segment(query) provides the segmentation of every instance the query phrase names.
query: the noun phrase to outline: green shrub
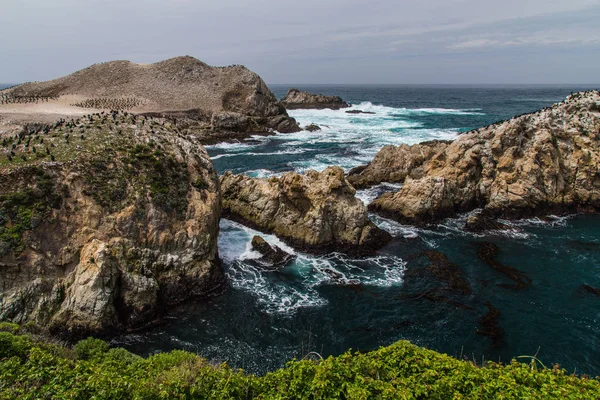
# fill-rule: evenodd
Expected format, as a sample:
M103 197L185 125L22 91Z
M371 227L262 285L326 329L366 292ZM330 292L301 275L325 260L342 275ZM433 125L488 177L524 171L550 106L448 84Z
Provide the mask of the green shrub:
M75 353L78 359L83 360L87 360L95 358L103 355L109 351L109 346L105 341L98 339L90 337L77 343L74 348Z
M290 361L286 367L263 376L256 376L233 369L224 364L215 366L195 354L182 351L174 351L141 358L121 349L109 349L105 341L89 338L75 345L76 360L70 359L68 351L7 332L0 332L0 399L253 399L506 399L595 399L600 397L600 381L568 374L557 367L549 369L514 361L507 365L492 363L482 367L402 341L369 353L348 353L318 361Z

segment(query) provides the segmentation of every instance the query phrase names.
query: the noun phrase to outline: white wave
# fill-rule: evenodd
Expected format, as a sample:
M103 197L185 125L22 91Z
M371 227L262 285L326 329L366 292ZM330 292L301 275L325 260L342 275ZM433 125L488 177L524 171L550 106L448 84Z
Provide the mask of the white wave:
M216 150L214 149L231 151L238 150L245 150L256 146L256 144L252 144L240 142L234 142L230 143L226 142L222 142L224 143L220 143L212 145L208 145L204 146L207 150Z
M382 194L386 192L396 192L400 190L403 184L395 183L387 183L385 182L366 189L357 190L356 197L362 200L365 205L368 205L374 200Z
M301 154L305 152L305 150L298 149L296 150L285 150L273 152L267 152L263 153L259 152L249 152L227 153L221 154L211 157L212 160L214 160L225 157L251 156L263 156L278 155L282 155Z

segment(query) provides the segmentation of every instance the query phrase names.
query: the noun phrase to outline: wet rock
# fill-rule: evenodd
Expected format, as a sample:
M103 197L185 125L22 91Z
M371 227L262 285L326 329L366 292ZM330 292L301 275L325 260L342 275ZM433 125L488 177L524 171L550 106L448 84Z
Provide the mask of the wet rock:
M230 218L235 219L261 230L274 233L294 246L307 251L319 252L326 251L340 251L352 254L370 254L391 240L391 235L375 226L368 218L366 207L355 195L356 191L345 179L343 170L338 167L330 167L321 172L309 171L305 175L289 172L280 177L264 178L253 178L228 172L221 177L222 201L224 214Z
M501 327L498 320L501 314L499 310L492 305L489 301L486 301L485 304L489 311L479 320L480 329L476 330L478 334L489 337L491 339L492 343L491 347L494 349L500 348L504 344L504 340L505 332Z
M512 267L504 265L496 260L499 250L495 244L487 242L484 242L480 244L478 251L478 257L487 264L496 270L504 274L517 283L513 285L503 284L498 284L500 287L517 290L526 288L528 286L532 283L531 279L522 272Z
M299 109L327 109L338 110L338 109L350 107L350 105L344 101L338 96L327 96L319 94L313 94L293 88L289 89L285 97L280 103L288 110Z
M474 215L469 216L465 224L465 230L472 232L480 232L492 230L505 230L510 228L507 225L500 222L495 219L482 214L483 213L479 213Z
M251 242L252 248L263 256L259 261L263 264L270 267L279 267L284 266L293 259L293 255L286 252L277 246L271 245L262 238L262 237L255 235Z
M492 216L506 218L517 218L554 213L600 210L597 166L600 162L600 142L596 133L600 131L600 115L597 111L600 104L600 94L597 90L569 95L565 101L534 113L520 116L460 135L457 139L423 163L420 175L407 179L398 193L382 195L371 204L371 209L403 222L419 224L434 222L442 218L481 207Z
M377 114L374 112L359 110L347 110L349 111L344 111L348 114Z
M320 131L321 129L319 126L313 123L310 124L304 127L304 130L311 132L313 132Z

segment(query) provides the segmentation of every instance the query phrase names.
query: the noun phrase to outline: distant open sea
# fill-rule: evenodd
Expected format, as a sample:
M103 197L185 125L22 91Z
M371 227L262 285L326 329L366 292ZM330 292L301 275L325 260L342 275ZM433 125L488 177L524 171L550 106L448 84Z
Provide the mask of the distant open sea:
M547 365L558 363L569 371L600 376L600 298L581 290L582 283L600 288L600 215L551 216L547 218L510 222L512 229L503 233L474 234L463 231L465 214L426 228L414 228L372 215L373 221L393 234L394 240L373 257L356 259L338 253L316 256L295 251L296 260L279 273L265 272L254 262L249 240L257 232L232 221L222 220L218 247L228 278L227 292L208 301L191 304L169 314L168 325L145 332L121 336L112 342L142 354L178 348L194 351L213 361L224 361L257 374L281 367L287 361L313 350L325 356L351 350L367 351L402 339L455 356L506 362L516 356L536 354ZM574 91L594 89L599 86L498 86L468 87L432 85L370 86L344 85L270 85L280 99L290 86L316 93L340 96L355 108L376 114L346 114L344 110L303 110L289 111L302 126L316 122L323 131L253 137L240 143L214 145L207 148L219 173L227 170L259 177L275 176L286 171L321 170L332 164L348 169L369 162L385 144L415 143L433 139L453 139L461 132L548 106ZM440 251L459 267L472 286L471 295L449 295L452 302L432 302L420 294L440 285L429 276L415 272L429 263L417 254L428 248ZM476 257L480 242L492 242L499 247L498 261L523 271L532 279L532 286L518 292L496 285L511 282ZM487 312L484 302L489 301L502 312L499 321L505 333L504 343L494 349L489 338L477 333L479 319ZM383 191L398 190L398 185L382 185L357 193L366 204ZM334 282L324 269L335 269L344 278ZM269 241L294 252L272 235L262 235Z

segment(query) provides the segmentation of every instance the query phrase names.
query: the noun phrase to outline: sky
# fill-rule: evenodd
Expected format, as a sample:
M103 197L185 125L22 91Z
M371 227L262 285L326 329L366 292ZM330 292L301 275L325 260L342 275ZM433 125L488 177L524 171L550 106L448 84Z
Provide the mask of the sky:
M150 63L181 55L190 55L212 65L244 64L270 84L600 84L600 0L412 0L244 0L0 0L0 82L13 83L54 79L95 63L119 59L142 63Z

